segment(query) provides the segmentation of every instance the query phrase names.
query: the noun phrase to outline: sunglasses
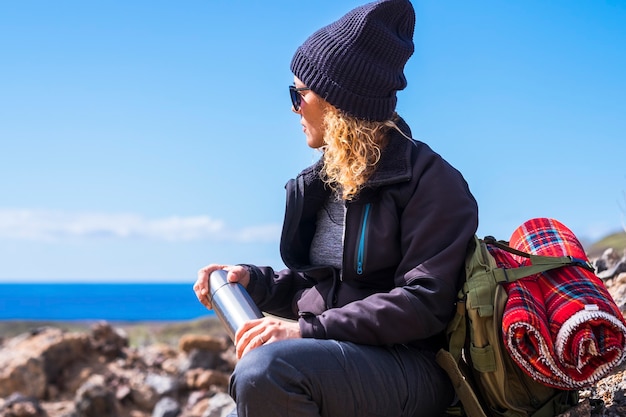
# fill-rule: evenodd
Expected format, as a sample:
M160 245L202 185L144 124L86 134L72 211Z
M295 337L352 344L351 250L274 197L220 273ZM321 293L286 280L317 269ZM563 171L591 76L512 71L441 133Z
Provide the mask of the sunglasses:
M301 92L310 90L310 88L309 87L305 87L297 88L295 86L291 85L289 87L290 96L293 108L296 112L300 110L302 97Z

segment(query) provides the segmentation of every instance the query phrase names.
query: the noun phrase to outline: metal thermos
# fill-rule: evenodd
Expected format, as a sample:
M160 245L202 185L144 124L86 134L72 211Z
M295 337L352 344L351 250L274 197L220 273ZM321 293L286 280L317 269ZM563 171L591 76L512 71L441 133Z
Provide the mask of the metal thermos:
M243 323L250 320L263 317L263 315L243 286L238 283L231 283L227 281L227 271L223 270L216 270L210 274L209 287L210 299L212 306L218 317L226 329L230 338L234 341L236 332Z

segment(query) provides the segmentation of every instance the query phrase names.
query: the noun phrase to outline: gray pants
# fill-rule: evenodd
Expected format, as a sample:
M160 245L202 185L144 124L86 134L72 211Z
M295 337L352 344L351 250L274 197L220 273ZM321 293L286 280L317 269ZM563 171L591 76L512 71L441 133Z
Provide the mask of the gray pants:
M338 417L422 417L439 416L454 398L454 390L446 374L435 362L433 354L405 346L385 347L358 345L354 343L313 339L291 339L262 346L246 354L237 364L230 383L230 393L237 404L237 409L228 417L300 417L309 416Z

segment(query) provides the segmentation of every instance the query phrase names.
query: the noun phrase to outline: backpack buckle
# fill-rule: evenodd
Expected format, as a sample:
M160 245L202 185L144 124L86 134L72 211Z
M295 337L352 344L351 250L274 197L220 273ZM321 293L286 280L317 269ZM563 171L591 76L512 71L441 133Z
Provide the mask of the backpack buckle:
M595 273L595 269L590 262L582 259L577 258L570 256L568 256L572 264L572 265L582 267L590 271Z

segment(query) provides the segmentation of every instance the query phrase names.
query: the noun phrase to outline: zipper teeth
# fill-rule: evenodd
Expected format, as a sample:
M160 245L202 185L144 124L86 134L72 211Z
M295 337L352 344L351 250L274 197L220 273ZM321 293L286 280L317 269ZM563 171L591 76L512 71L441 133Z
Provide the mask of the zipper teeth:
M370 209L370 202L365 207L365 211L361 228L361 232L360 237L357 254L357 274L361 275L363 272L363 267L365 243L366 227Z

